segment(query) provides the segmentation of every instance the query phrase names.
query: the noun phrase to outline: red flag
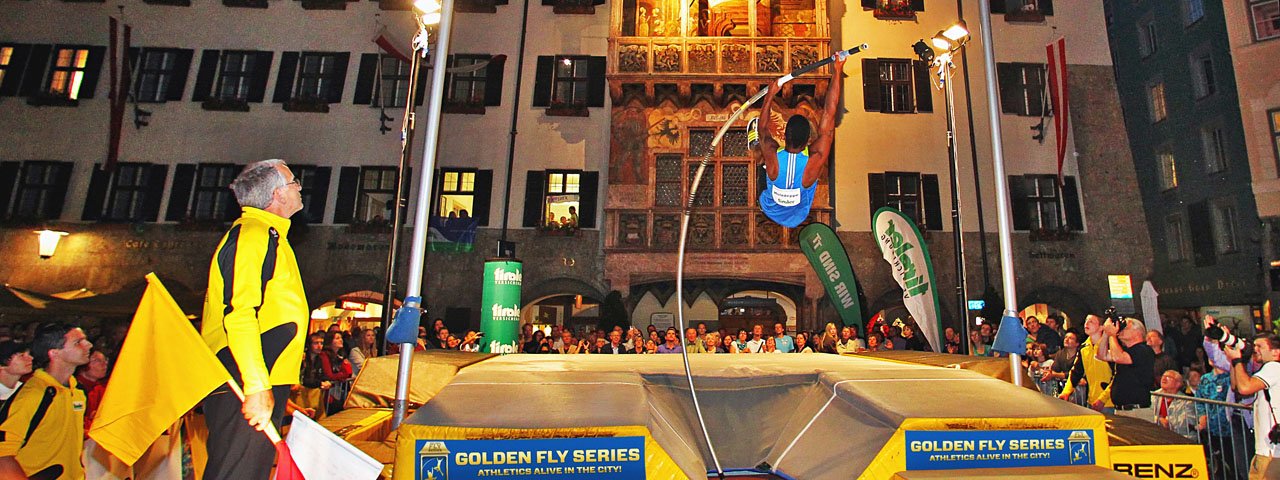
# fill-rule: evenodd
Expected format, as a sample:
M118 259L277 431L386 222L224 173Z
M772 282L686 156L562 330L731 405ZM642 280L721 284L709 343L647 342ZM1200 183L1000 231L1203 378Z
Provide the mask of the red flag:
M1060 38L1046 46L1048 79L1047 85L1049 89L1054 115L1054 121L1056 145L1057 172L1059 184L1062 184L1062 174L1067 144L1069 125L1069 110L1067 81L1068 75L1065 51L1065 38Z
M106 161L103 168L109 171L113 169L118 161L122 134L123 116L128 96L130 81L129 63L127 59L127 54L131 41L131 26L125 24L122 29L119 21L114 17L109 17L109 70L110 74L109 97L109 143Z
M275 444L277 455L276 468L274 478L276 480L305 480L303 475L294 461L288 445L285 441L277 441Z
M392 56L406 62L410 61L409 55L403 52L402 47L411 45L407 42L404 42L392 37L389 31L384 27L378 31L377 35L373 40L383 51Z

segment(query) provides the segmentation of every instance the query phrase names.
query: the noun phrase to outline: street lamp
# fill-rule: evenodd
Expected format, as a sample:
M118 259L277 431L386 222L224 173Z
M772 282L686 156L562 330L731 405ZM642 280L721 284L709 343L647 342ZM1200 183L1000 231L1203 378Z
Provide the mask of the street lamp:
M38 235L39 253L40 257L47 260L55 254L57 246L61 238L69 234L66 232L46 229L34 232Z
M948 162L951 184L951 209L957 283L956 288L956 314L963 316L962 328L963 338L968 339L970 327L968 315L967 286L959 195L958 160L956 140L952 76L955 66L952 59L968 42L970 35L964 20L960 21L940 31L931 38L928 44L921 40L912 45L914 51L921 60L937 68L936 76L939 88L944 90L946 122Z

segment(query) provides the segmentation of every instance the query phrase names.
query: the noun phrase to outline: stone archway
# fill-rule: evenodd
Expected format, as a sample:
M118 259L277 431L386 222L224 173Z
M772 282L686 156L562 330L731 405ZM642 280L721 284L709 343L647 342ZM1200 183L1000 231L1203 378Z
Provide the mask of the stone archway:
M385 287L385 280L370 275L350 274L332 278L324 282L318 287L307 292L308 301L310 309L315 309L328 302L332 301L342 295L351 292L364 291L383 292Z
M1019 311L1036 304L1047 304L1066 313L1069 318L1073 319L1077 322L1082 322L1086 314L1102 312L1096 308L1081 295L1069 288L1058 285L1048 285L1029 292L1018 299Z

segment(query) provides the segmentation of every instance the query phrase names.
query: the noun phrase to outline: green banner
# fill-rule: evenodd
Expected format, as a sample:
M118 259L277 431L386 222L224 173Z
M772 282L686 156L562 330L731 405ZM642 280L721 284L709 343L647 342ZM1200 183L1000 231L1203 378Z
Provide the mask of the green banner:
M863 322L858 297L857 282L846 250L836 234L828 225L820 223L812 223L799 232L799 244L824 286L832 304L840 316L845 326L853 326L862 332Z
M515 260L486 260L482 288L481 330L486 336L481 340L482 352L504 354L518 352L522 275L522 262Z

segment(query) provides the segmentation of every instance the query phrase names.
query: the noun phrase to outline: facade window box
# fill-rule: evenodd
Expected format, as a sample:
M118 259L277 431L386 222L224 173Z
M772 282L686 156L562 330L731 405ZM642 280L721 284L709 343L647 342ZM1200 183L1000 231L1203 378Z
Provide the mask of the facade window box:
M1033 8L1027 8L1011 11L1005 14L1005 18L1007 22L1015 22L1040 23L1044 22L1046 18L1044 12L1033 6Z
M497 13L495 0L462 0L455 3L454 12L469 13Z
M879 19L896 20L914 20L916 17L916 11L913 7L911 1L897 0L886 0L882 3L877 3L877 5L873 10L874 17Z
M289 100L283 102L283 110L287 112L316 113L329 113L330 109L328 102L323 99L306 97L290 98Z
M301 0L301 5L304 10L346 10L347 0Z
M230 98L231 99L211 98L201 103L202 109L209 111L242 112L249 112L250 108L247 100Z
M222 0L223 5L228 7L251 8L257 8L264 9L268 7L268 3L267 0Z
M146 4L166 6L180 6L187 7L191 6L191 0L143 0Z
M410 0L378 0L380 10L389 11L411 11L413 2Z
M592 0L553 0L553 14L594 14L596 3Z
M1068 241L1073 239L1074 234L1071 230L1065 229L1030 229L1030 241L1037 242Z
M375 234L390 233L392 229L389 221L380 219L374 219L369 221L358 221L348 224L346 229L347 233L362 233Z
M576 234L579 228L574 226L559 226L541 225L538 229L540 235L545 236L570 237L576 236Z
M589 117L589 110L585 105L565 104L553 104L547 108L547 116L554 116L579 117Z
M445 102L442 108L442 113L457 114L472 114L481 115L485 114L485 106L482 104L458 102Z
M27 103L32 106L77 107L79 103L78 99L71 98L65 94L45 92L40 92L28 98Z

